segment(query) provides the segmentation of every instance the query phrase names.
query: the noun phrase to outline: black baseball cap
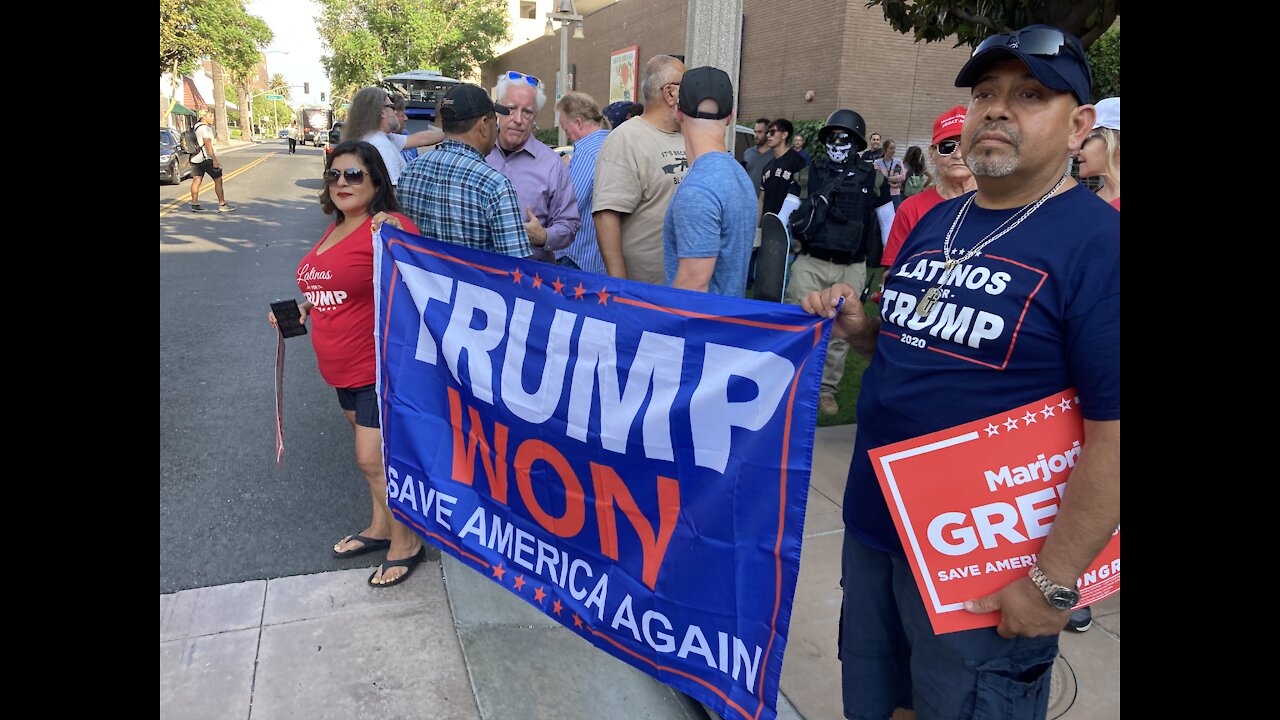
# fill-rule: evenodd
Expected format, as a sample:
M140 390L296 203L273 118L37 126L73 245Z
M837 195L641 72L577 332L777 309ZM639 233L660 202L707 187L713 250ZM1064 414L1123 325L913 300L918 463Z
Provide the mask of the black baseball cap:
M508 115L511 111L504 106L494 104L488 94L480 87L472 84L462 83L450 88L438 103L437 112L444 120L457 121L465 120L486 115L490 112L495 112L502 115Z
M696 118L718 120L728 117L733 112L733 88L728 75L723 70L710 66L704 66L687 70L682 76L678 98L678 109L687 116ZM715 113L700 113L697 108L701 102L708 99L716 101L719 110Z
M1000 59L1015 58L1023 62L1040 83L1049 88L1072 93L1081 104L1089 104L1092 80L1090 67L1082 44L1077 36L1052 26L1037 24L1012 32L990 36L977 45L969 61L962 68L955 81L955 87L973 87L989 67Z

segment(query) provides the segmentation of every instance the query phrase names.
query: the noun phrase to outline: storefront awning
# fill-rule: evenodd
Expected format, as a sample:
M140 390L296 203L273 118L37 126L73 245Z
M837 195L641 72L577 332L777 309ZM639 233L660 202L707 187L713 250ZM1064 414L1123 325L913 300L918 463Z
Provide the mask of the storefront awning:
M197 113L191 110L179 103L175 103L171 112L172 114L187 115L194 117L197 117Z

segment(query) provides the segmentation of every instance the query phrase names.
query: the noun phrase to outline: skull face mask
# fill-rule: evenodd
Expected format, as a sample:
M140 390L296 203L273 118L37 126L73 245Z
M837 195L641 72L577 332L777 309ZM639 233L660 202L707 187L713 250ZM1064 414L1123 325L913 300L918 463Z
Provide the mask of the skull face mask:
M845 132L834 132L829 135L825 144L828 156L832 162L837 164L846 162L849 156L852 146L851 136Z

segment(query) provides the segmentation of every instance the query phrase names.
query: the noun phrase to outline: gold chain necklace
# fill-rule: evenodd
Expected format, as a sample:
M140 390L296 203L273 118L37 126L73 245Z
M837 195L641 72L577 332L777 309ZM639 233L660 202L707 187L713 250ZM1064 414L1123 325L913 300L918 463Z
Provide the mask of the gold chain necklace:
M942 249L945 260L944 270L937 284L924 293L914 310L915 314L922 316L927 315L933 306L941 297L943 289L958 266L978 255L987 245L1011 231L1030 216L1065 184L1070 175L1065 173L1062 177L1048 192L1019 215L1010 217L962 256L954 259L950 257L953 237L962 225L969 209L976 197L976 192L965 202L945 236Z

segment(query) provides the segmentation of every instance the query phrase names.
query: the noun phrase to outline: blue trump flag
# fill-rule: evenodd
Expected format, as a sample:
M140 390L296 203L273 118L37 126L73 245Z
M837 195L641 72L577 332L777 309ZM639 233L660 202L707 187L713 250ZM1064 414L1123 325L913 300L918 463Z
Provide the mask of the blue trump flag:
M792 306L664 288L436 242L383 225L376 242L378 377L389 507L421 536L539 609L599 648L708 704L727 718L773 719L799 563L821 373L831 324Z

